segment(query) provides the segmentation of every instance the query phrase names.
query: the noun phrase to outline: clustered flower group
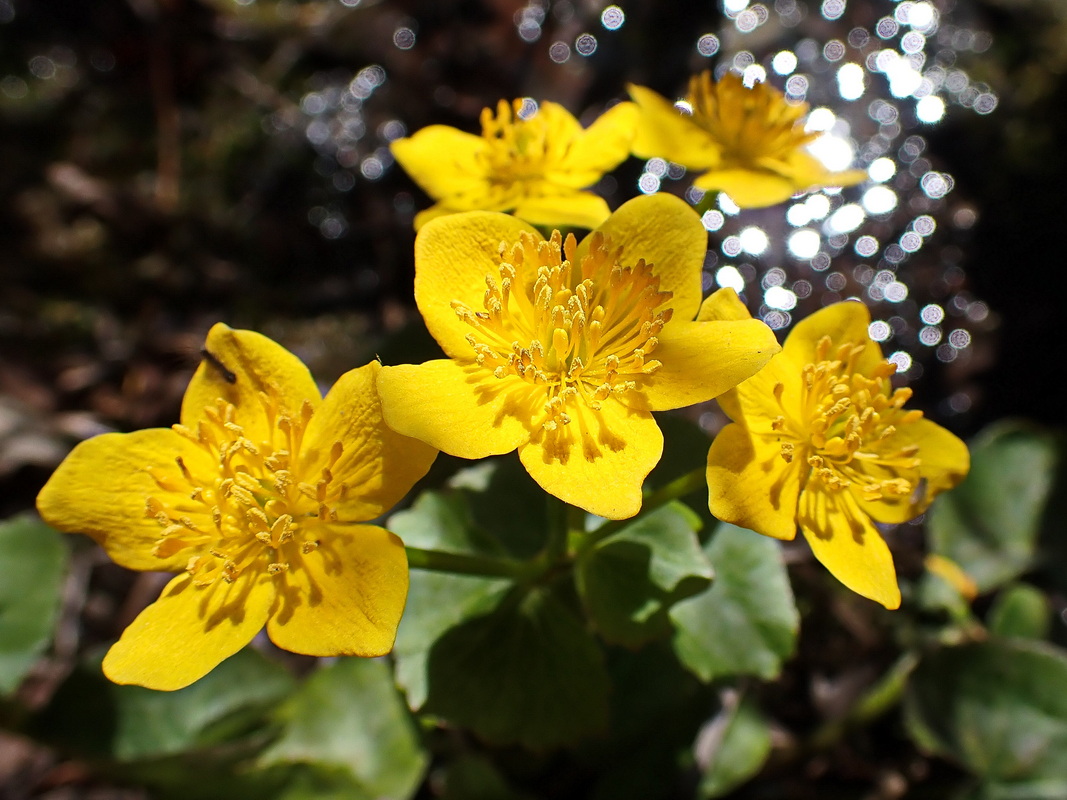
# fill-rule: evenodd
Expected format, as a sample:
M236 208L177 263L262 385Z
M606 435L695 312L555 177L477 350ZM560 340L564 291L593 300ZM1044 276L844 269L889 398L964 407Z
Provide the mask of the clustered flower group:
M666 193L637 197L613 212L588 187L630 154L663 157L700 172L697 188L727 192L741 207L773 204L817 186L855 184L864 172L829 173L805 150L804 105L792 105L767 84L747 88L735 74L714 83L707 73L694 77L681 108L642 86L584 130L563 107L546 102L529 115L521 102L482 111L480 137L436 124L392 145L395 157L437 203L416 217L415 301L445 357L418 365L365 365L342 376L324 398L300 359L258 333L214 326L174 427L100 436L78 444L42 490L37 507L49 525L93 537L117 563L132 569L178 573L108 651L103 669L113 681L172 690L193 683L263 630L278 647L308 655L382 655L391 649L407 596L407 559L402 541L375 523L427 472L438 451L471 459L517 451L522 465L546 492L601 518L626 519L641 511L643 481L662 456L663 437L652 414L717 398L732 421L714 440L708 454L709 509L720 519L784 540L802 531L816 557L850 589L893 609L901 603L892 558L876 523L900 523L922 513L936 495L958 483L968 470L968 450L958 438L905 406L911 392L891 385L894 368L868 334L869 314L859 301L838 302L800 321L782 346L729 288L703 299L701 276L708 234L690 205ZM594 229L581 240L558 226Z

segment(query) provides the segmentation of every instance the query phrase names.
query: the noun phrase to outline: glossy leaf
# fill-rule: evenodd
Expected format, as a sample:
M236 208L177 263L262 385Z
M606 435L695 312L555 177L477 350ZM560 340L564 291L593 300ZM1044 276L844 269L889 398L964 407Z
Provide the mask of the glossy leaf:
M126 763L149 760L197 751L224 742L233 742L263 723L268 711L291 691L296 682L285 668L252 649L241 650L203 678L186 688L172 692L159 692L135 686L110 684L100 672L98 664L77 670L60 689L54 699L35 722L35 728L54 741L82 755Z
M925 657L911 678L906 695L906 716L911 736L924 748L959 763L989 783L1019 786L1036 782L1055 783L1067 789L1067 652L1049 645L1025 640L992 639L983 642L941 649Z
M1052 622L1052 609L1048 599L1042 591L1030 585L1021 583L1005 587L997 596L988 616L988 626L991 633L1004 637L1043 639L1048 635Z
M431 648L428 665L429 693L424 711L441 716L453 724L470 729L481 738L495 744L517 743L535 749L546 749L570 743L603 729L607 721L608 679L599 648L578 618L557 598L543 590L512 594L492 613L470 619L446 632Z
M576 581L586 612L606 641L633 647L669 633L671 628L667 612L671 605L706 589L712 577L712 569L696 535L701 523L698 517L681 503L674 503L639 518L583 553L576 566Z
M421 709L427 698L427 657L435 641L449 629L469 618L489 612L498 602L510 585L510 581L421 570L411 570L406 610L400 624L393 654L396 666L396 680L406 693L409 706L414 710ZM417 499L411 508L393 515L388 527L409 545L451 552L474 552L484 550L485 545L473 528L466 499L457 493L426 492Z
M388 664L384 660L350 658L341 659L313 674L277 711L274 719L283 726L280 736L261 756L258 763L262 767L284 764L303 764L346 770L362 790L372 797L387 797L399 800L412 796L422 779L428 760L413 722L394 684Z
M736 692L729 693L723 708L704 730L696 745L699 761L704 754L703 772L698 789L698 796L704 798L722 797L754 776L761 769L771 751L771 736L768 722L751 698L738 696Z
M0 695L14 691L37 659L50 643L59 611L64 578L69 554L61 535L34 517L26 516L0 523L0 618Z
M715 571L715 579L707 591L672 606L670 616L676 628L674 646L680 660L696 675L705 681L728 675L754 675L770 679L779 673L782 662L794 649L799 620L788 578L777 541L728 524L721 524L704 549Z
M986 430L971 446L972 463L969 475L958 487L939 498L931 510L928 526L932 551L954 560L976 583L981 592L988 591L1020 575L1031 566L1053 477L1057 454L1053 439L1034 428L1016 423L1004 423Z

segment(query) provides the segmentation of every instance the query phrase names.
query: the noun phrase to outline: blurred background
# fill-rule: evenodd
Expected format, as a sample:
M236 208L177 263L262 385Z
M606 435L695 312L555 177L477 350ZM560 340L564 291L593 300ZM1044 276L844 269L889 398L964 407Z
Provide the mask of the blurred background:
M1067 403L1067 384L1049 362L1064 331L1067 150L1067 6L1060 0L724 0L713 2L558 0L0 0L0 519L31 509L39 486L75 442L97 433L173 423L207 329L216 321L263 332L299 355L324 384L379 354L387 364L421 360L435 353L412 299L412 217L431 202L390 158L389 142L436 122L476 132L479 111L503 97L561 102L587 124L637 82L677 99L696 70L740 71L810 105L809 128L824 132L815 150L830 168L866 168L871 179L850 189L818 191L773 208L746 211L688 188L693 175L661 159L627 161L595 187L613 207L638 193L674 192L696 206L710 235L704 287L734 286L760 318L784 334L794 320L842 297L861 297L873 311L871 330L929 415L965 438L1008 416L1058 426ZM86 642L109 640L147 599L126 576L102 568L96 555L83 558L80 602L49 668L18 707L43 706ZM116 797L82 776L65 795L54 752L0 737L0 797ZM711 406L694 420L713 433L723 420Z

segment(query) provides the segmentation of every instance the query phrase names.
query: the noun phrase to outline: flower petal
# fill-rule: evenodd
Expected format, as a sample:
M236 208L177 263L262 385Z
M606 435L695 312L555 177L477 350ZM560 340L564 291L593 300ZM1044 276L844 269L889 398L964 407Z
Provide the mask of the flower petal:
M406 436L411 436L449 454L471 459L510 452L529 439L533 428L533 419L544 415L542 407L547 397L546 393L514 376L498 379L485 369L474 364L465 365L448 360L433 360L420 365L406 365L383 368L377 378L384 418L389 427Z
M818 343L825 337L829 337L835 347L846 344L869 344L859 359L857 372L868 375L882 360L881 349L869 339L870 312L862 302L847 300L823 308L806 317L796 324L789 334L784 345L784 352L802 369L804 365L818 361L817 351ZM832 352L828 358L837 357Z
M690 169L703 170L718 163L720 156L720 147L708 133L663 96L645 87L630 84L626 87L631 97L638 105L640 112L631 151L639 158L662 157Z
M623 266L633 266L640 259L653 265L655 274L661 279L660 290L674 293L670 304L676 321L690 321L695 316L702 299L701 273L707 249L707 233L695 211L684 201L672 195L659 193L635 198L625 203L610 216L597 230L609 236L613 247L622 247L621 262ZM588 251L593 238L590 234L578 246L574 257L578 262Z
M103 663L104 674L115 683L140 685L151 689L167 691L180 689L203 677L221 662L248 644L265 624L275 594L268 578L259 576L252 580L238 580L233 583L219 581L207 587L196 587L189 575L179 575L167 585L158 599L141 612L107 653Z
M893 498L871 501L865 500L858 493L857 500L866 513L879 522L900 523L910 520L923 513L938 494L955 486L965 477L969 469L969 452L963 441L944 428L925 418L901 425L882 445L883 452L898 452L910 446L918 446L919 475L923 480L918 494L913 497ZM882 479L899 477L887 468L885 474L877 476Z
M146 501L150 496L190 517L204 516L203 525L210 529L212 524L203 507L191 503L187 491L177 488L184 485L167 476L177 477L179 469L175 460L178 456L195 474L211 474L216 468L205 452L171 429L147 429L131 433L106 433L79 443L56 470L38 495L36 508L50 526L62 531L87 534L100 544L117 564L134 570L175 571L183 569L189 553L162 558L153 555L152 550L161 537L163 529L153 516L146 512ZM162 484L147 470L150 465Z
M405 604L408 586L407 558L403 544L398 537L379 527L360 525L356 526L328 526L318 549L294 562L278 581L278 599L268 624L268 635L276 645L292 652L318 656L352 655L370 657L383 655L391 651Z
M181 423L195 430L197 421L201 419L205 408L214 406L219 398L236 406L236 420L245 430L245 435L254 442L269 441L273 434L260 396L273 388L292 413L298 412L305 400L316 406L321 399L321 395L307 367L293 354L267 337L253 331L232 329L222 323L216 323L208 333L204 349L206 354L189 384L182 403Z
M712 399L756 374L781 349L771 329L760 320L709 322L671 322L663 329L658 345L651 355L663 365L652 374L637 383L649 410L658 411L683 407Z
M395 159L419 186L435 200L465 196L469 197L487 196L489 192L481 157L487 145L483 137L443 125L431 125L421 129L411 136L393 141L390 145L390 150ZM461 210L474 210L477 206L465 208Z
M744 425L735 423L727 426L717 434L709 450L707 462L707 480L709 488L709 511L720 520L756 531L764 535L785 540L794 539L797 527L797 506L800 487L798 464L785 462L776 444L769 444L761 437L753 437Z
M610 208L604 199L591 192L575 191L567 188L545 187L546 196L523 198L513 210L513 215L534 225L559 228L563 227L594 228L604 222L610 215Z
M347 498L330 504L344 522L364 521L375 518L393 507L428 470L438 452L422 442L397 433L385 425L376 381L382 366L376 361L342 375L331 389L310 422L304 438L304 451L311 457L301 465L301 474L317 476L324 467L329 468L335 481L346 483L350 488ZM341 443L341 456L331 464L329 460L336 443Z
M419 231L415 244L415 300L429 330L448 356L465 358L473 357L473 352L465 338L472 330L470 326L459 319L451 304L454 299L477 311L482 310L487 276L498 276L501 242L509 246L518 241L521 233L528 232L542 238L532 226L510 215L488 212L469 212L433 219Z
M785 168L797 191L805 191L816 188L832 186L839 187L851 186L866 180L870 177L865 170L847 170L840 172L831 172L816 158L802 150L796 150L789 154Z
M602 114L585 130L579 130L560 162L545 176L555 184L584 188L598 181L603 174L615 168L628 157L636 129L639 112L635 103L622 102L613 106ZM542 103L542 113L555 104Z
M706 298L702 303L697 315L696 321L700 322L721 321L735 321L752 319L751 315L734 288L724 287L717 290Z
M628 409L616 402L607 401L598 412L578 403L568 410L571 415L570 423L551 431L539 430L530 442L519 447L519 458L529 473L547 492L570 504L608 519L625 519L633 516L641 509L643 480L659 460L663 450L663 436L650 413Z
M770 206L783 202L799 191L790 179L777 173L737 168L730 169L713 169L697 177L692 184L697 188L706 191L720 191L726 193L740 208L756 208Z
M898 608L901 600L891 553L883 538L867 516L862 512L850 492L828 492L812 489L810 485L800 496L798 522L817 559L842 583L854 592L880 603L890 609Z

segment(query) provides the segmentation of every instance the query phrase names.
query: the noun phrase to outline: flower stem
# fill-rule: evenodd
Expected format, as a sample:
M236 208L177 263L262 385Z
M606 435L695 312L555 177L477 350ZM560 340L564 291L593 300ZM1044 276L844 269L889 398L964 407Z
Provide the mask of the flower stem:
M674 480L649 494L644 498L640 515L647 514L674 500L681 498L706 486L706 471L704 467L700 467ZM621 520L611 520L584 536L580 548L583 552L633 522L633 518Z
M501 577L517 579L525 578L537 568L529 563L512 559L465 553L457 553L409 547L405 547L410 568L457 574L487 577Z
M827 721L815 731L806 743L808 752L825 750L840 741L848 731L871 722L885 714L899 703L904 691L908 678L919 662L919 654L909 651L902 654L883 676L861 696L843 717Z

